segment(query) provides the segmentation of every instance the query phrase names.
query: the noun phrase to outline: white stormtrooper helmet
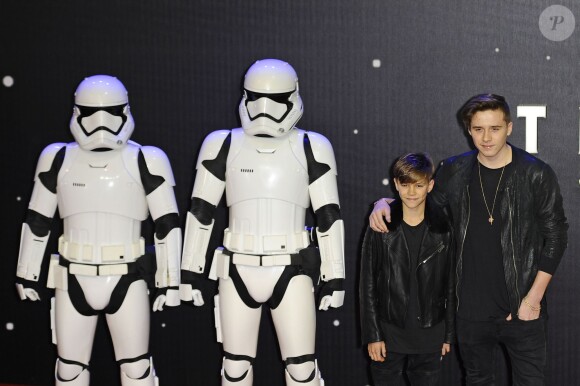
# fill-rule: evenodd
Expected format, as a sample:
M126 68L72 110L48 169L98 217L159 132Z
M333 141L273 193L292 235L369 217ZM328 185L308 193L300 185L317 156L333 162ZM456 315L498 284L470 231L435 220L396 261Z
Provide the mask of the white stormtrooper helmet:
M134 121L128 103L128 94L123 84L115 77L104 75L95 75L84 79L77 88L75 94L75 104L70 124L71 131L76 141L80 147L87 150L102 149L117 149L126 145L134 129Z
M296 72L290 64L276 59L266 59L255 62L246 73L244 81L244 94L238 109L243 129L248 135L265 135L275 137L283 136L290 131L301 117L303 112L303 105L299 94L298 79Z

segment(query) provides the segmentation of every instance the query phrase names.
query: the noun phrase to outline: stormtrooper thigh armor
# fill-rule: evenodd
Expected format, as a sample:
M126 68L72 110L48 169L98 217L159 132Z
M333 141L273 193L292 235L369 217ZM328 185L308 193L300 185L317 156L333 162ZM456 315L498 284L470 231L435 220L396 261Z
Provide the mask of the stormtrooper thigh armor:
M123 386L139 385L144 386L155 386L155 374L148 355L149 319L140 317L149 312L149 301L144 280L132 282L125 296L123 304L115 313L106 315L107 322L112 337L116 358L120 364L122 381ZM98 315L84 315L78 312L71 302L69 292L61 289L56 289L55 296L55 328L59 358L56 369L57 385L67 386L88 385L88 365L90 358ZM92 277L84 276L75 276L81 288L90 288L90 291L83 291L88 304L96 311L102 310L109 302L111 295L121 276ZM87 382L81 381L86 378Z
M252 366L256 353L262 303L268 303L275 306L271 311L280 347L282 357L286 365L287 385L319 385L320 376L314 359L315 341L315 308L312 281L307 275L293 275L287 283L283 284L285 267L281 266L269 267L258 267L237 265L235 269L241 281L237 283L231 278L220 278L219 291L220 324L225 354L223 366L222 385L230 385L243 386L252 385L253 379ZM275 290L280 283L286 286L283 295L277 294Z

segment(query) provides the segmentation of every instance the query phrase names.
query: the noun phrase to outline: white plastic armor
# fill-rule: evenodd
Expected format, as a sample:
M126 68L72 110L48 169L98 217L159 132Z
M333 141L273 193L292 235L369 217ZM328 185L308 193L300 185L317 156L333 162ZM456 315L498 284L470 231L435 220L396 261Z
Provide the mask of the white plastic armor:
M315 361L313 370L314 372L314 378L308 382L303 382L295 380L288 370L285 371L285 377L286 385L291 386L324 386L325 383L321 376L320 372L318 369L317 361ZM305 375L308 376L310 375Z
M166 234L155 238L157 269L154 276L158 288L175 287L156 297L152 310L162 310L164 305L174 306L180 303L177 289L180 279L181 234L177 219L178 210L173 192L174 180L170 164L165 154L158 148L141 146L129 140L134 124L129 110L127 92L121 82L114 77L98 75L87 78L80 84L75 94L75 106L70 128L77 142L49 145L42 153L38 163L29 214L34 221L24 223L16 276L24 279L16 285L22 299L39 300L38 292L31 288L30 282L38 280L49 235L45 231L38 223L48 226L57 209L63 221L63 233L58 242L59 255L51 259L47 285L56 290L52 314L53 334L59 357L56 366L56 384L64 386L85 386L89 384L89 364L98 312L105 313L117 360L121 360L121 381L123 386L156 386L157 380L151 359L147 357L149 343L149 319L150 309L147 285L138 274L137 264L144 262L145 243L141 233L141 224L150 214L154 221L170 221L162 227L171 230ZM84 302L71 295L69 291L80 291ZM121 291L114 291L123 280L128 288Z
M244 92L239 108L239 113L243 129L251 136L262 134L275 137L284 135L293 129L295 125L301 117L303 112L303 105L299 94L298 79L295 71L289 63L273 59L266 59L255 62L248 70L244 79Z
M197 174L192 197L197 197L202 199L214 206L217 206L224 191L225 187L225 182L220 180L206 169L202 165L202 161L215 159L220 151L224 141L231 132L227 130L222 130L211 133L203 143L197 163ZM209 240L213 227L213 222L208 225L201 224L190 212L187 212L186 226L189 236L185 240L183 249L182 264L182 269L198 273L203 273L205 268L205 256L209 244Z
M252 361L256 354L261 311L260 304L269 302L274 323L283 359L286 363L287 385L324 385L315 358L315 340L316 310L312 277L292 270L301 251L311 245L310 233L305 229L306 211L311 204L315 210L330 205L339 205L336 181L336 165L331 145L324 136L294 128L302 113L302 102L298 92L298 79L294 70L288 63L267 58L252 65L245 76L243 97L239 107L242 128L216 131L206 137L198 157L196 178L192 195L192 208L186 224L182 269L199 274L204 272L208 243L214 222L207 217L225 192L230 224L224 232L223 247L214 252L209 278L219 279L219 296L215 297L216 332L225 352L222 371L222 385L248 386L253 384ZM336 218L328 231L322 233L325 242L319 244L324 267L324 281L344 278L344 235L342 220ZM305 149L306 136L315 162L326 165L327 170L310 183L308 156ZM338 290L321 299L321 309L342 305L343 290ZM202 296L193 284L182 284L182 300L194 301ZM285 289L283 294L273 292L277 285Z
M61 375L59 372L59 364L62 368L62 366L57 358L57 362L55 368L55 386L81 386L88 385L90 381L90 373L88 369L75 368L71 368L71 374L62 374L64 372L61 368Z
M123 84L115 77L99 75L86 78L79 84L75 93L75 104L70 124L71 131L76 141L83 149L90 150L99 148L118 149L126 145L134 129L134 121L128 103L128 94Z

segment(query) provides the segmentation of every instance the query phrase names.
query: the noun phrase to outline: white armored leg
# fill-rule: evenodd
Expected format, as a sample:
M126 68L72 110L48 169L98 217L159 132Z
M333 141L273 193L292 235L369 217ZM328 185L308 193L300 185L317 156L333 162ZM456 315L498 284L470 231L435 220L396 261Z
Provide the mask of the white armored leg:
M120 366L122 386L154 386L156 378L152 360L148 353L149 335L149 303L146 285L142 279L132 283L127 291L123 304L116 313L105 315L113 342L116 357Z
M92 344L97 318L96 316L86 316L82 315L75 309L70 300L68 292L57 288L55 293L54 314L54 329L53 333L57 338L57 347L59 359L57 359L55 371L56 386L89 386L90 374L88 370L88 365L92 348Z
M321 379L315 357L315 335L316 325L315 306L312 281L307 275L297 275L290 280L282 301L278 307L272 310L272 315L280 347L281 353L286 365L285 377L287 386L302 385L312 385L321 386Z
M90 380L90 373L86 367L79 364L69 363L64 363L61 359L57 359L55 370L55 386L89 386Z
M261 314L261 308L254 309L247 306L239 296L231 279L220 279L219 294L220 321L223 341L224 357L222 371L222 386L251 386L253 382L252 364L256 354L258 334Z

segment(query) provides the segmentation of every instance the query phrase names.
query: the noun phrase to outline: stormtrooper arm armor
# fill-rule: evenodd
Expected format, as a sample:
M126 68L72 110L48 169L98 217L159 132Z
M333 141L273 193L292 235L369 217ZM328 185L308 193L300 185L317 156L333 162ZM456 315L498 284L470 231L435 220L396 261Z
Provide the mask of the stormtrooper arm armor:
M320 308L326 310L328 306L339 307L343 304L344 294L342 283L345 276L344 251L344 227L341 216L336 177L336 164L331 144L325 137L317 133L309 132L305 137L305 152L308 165L309 179L309 192L313 209L317 219L318 225L316 229L316 235L321 257L321 278L323 282L328 282L323 290L323 298Z
M192 194L191 207L187 214L184 245L182 260L182 268L184 279L180 291L182 300L187 301L194 300L195 305L203 304L200 292L194 288L196 282L205 271L206 255L214 223L215 210L225 190L225 180L226 164L230 141L230 130L221 130L212 133L207 136L202 145L196 166L197 172Z
M191 207L187 215L184 246L182 262L182 269L200 274L205 272L205 258L214 222L215 210L225 190L225 177L227 154L229 150L230 131L223 130L211 133L204 141L196 165L197 172L192 195Z
M64 157L65 144L59 143L50 145L44 149L39 158L35 175L35 181L26 219L22 227L17 270L17 277L26 280L35 282L39 279L42 262L50 234L50 226L57 207L56 184L57 177ZM21 299L29 298L33 299L39 296L34 294L30 293L35 290L25 289L26 283L17 283L17 289Z
M162 309L163 303L169 306L179 305L178 288L180 281L179 258L180 260L182 237L179 222L178 210L173 189L175 184L171 166L165 153L156 147L143 146L139 155L139 168L143 185L147 195L147 200L150 212L155 224L155 249L157 268L155 275L155 287L160 288L168 288L165 298L157 299L153 309Z

